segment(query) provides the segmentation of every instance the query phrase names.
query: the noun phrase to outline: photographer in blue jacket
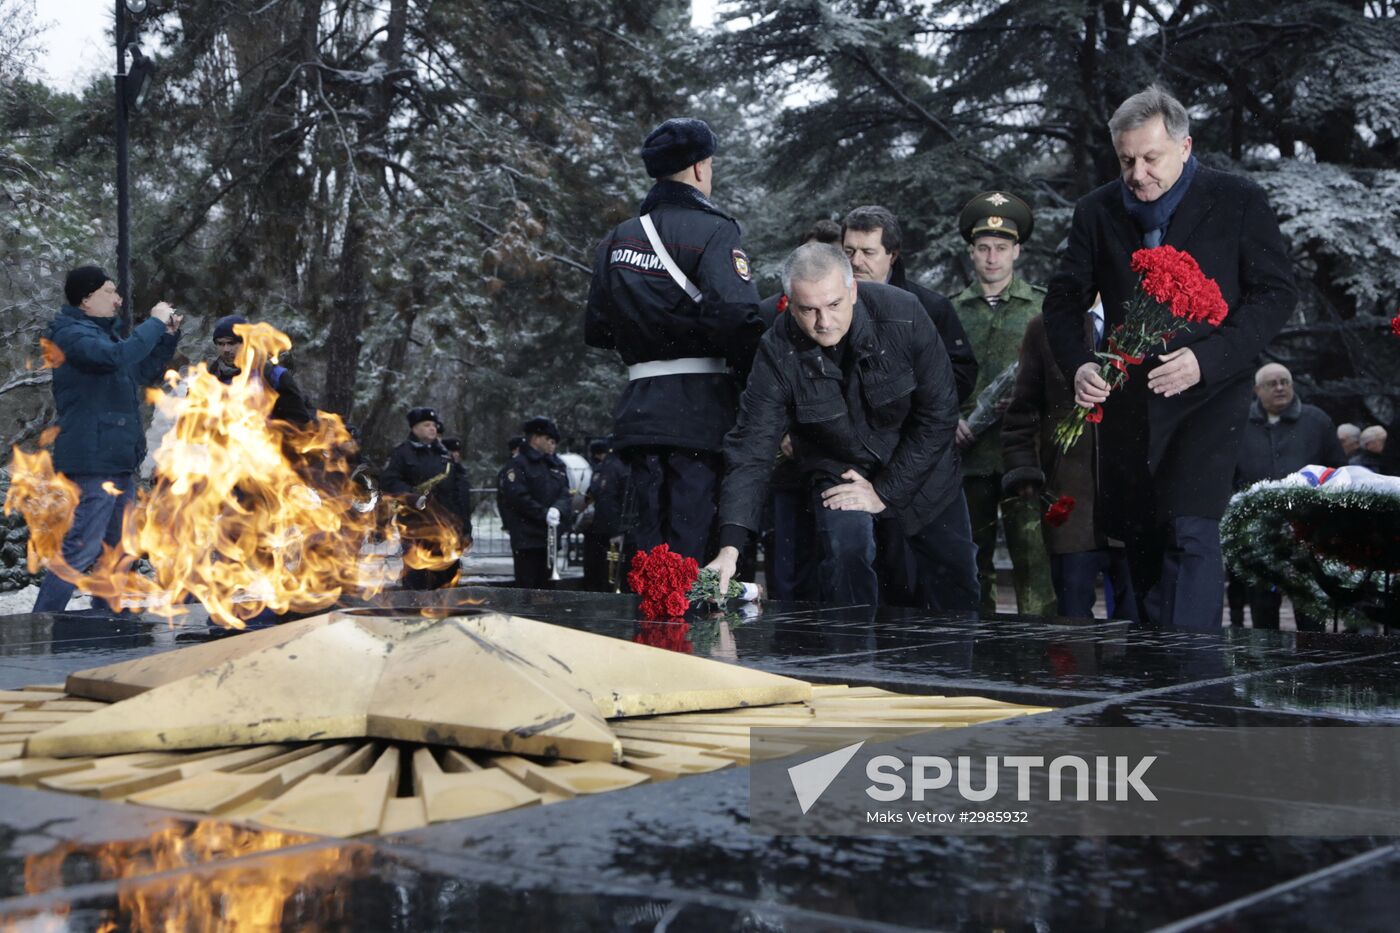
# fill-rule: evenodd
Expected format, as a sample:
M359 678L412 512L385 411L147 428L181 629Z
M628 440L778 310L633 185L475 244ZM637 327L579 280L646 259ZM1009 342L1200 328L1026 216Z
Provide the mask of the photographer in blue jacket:
M155 305L146 319L124 340L117 331L117 312L123 302L112 279L98 266L83 266L68 272L65 283L66 303L49 326L46 337L62 355L51 380L60 428L53 450L53 467L78 486L81 497L62 547L63 562L76 573L86 573L101 554L102 544L116 545L120 540L123 515L133 501L136 472L145 454L145 438L140 409L143 389L160 381L174 353L183 319L165 301ZM43 579L33 611L63 611L76 586L50 570Z

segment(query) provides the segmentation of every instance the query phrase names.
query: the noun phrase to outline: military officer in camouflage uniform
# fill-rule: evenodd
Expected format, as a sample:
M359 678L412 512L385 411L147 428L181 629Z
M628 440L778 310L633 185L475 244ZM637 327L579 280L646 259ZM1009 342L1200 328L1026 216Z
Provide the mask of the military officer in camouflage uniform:
M1040 503L1015 497L1003 500L1001 486L1003 471L999 422L1010 402L1014 378L1003 380L1005 396L987 394L988 387L1016 361L1028 322L1040 312L1045 288L1031 285L1014 273L1021 246L1033 231L1033 215L1028 205L1015 195L1000 190L978 194L963 208L958 220L960 232L967 241L977 278L952 301L980 366L973 394L962 403L962 417L957 428L957 443L962 453L963 486L971 519L981 590L981 611L995 612L995 572L993 562L999 506L1012 561L1018 611L1033 614L1054 614L1056 603L1041 527ZM971 417L980 402L992 417Z

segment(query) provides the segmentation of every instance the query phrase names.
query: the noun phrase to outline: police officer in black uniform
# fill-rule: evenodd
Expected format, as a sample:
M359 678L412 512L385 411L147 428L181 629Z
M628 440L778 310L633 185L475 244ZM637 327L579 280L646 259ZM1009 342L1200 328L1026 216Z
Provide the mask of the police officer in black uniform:
M592 519L585 530L583 559L585 589L597 592L609 592L614 588L608 579L608 551L611 541L623 533L623 515L630 470L612 450L609 440L601 439L590 442L589 449L592 473L587 492L592 510Z
M498 502L503 522L510 531L516 586L528 589L547 589L552 587L551 578L552 571L547 558L551 512L559 534L571 524L571 502L569 481L565 465L555 454L560 436L557 426L550 418L536 417L522 425L526 443L505 467L498 488Z
M415 543L426 550L435 551L444 526L457 532L464 551L471 543L471 504L467 485L459 463L455 463L437 435L439 420L434 408L416 407L408 411L409 437L394 449L380 478L382 492L398 499L400 525L406 547ZM437 567L413 568L405 564L400 582L405 588L419 590L434 589L449 585L457 576L458 566L455 560Z
M702 560L707 554L716 509L722 438L735 420L739 388L763 329L749 261L741 245L739 223L709 201L716 137L702 120L673 118L652 131L640 151L649 175L658 180L640 207L639 214L606 234L598 250L586 313L585 338L589 346L617 350L629 370L629 383L615 409L613 444L630 467L637 506L636 548L647 550L663 542L682 554Z

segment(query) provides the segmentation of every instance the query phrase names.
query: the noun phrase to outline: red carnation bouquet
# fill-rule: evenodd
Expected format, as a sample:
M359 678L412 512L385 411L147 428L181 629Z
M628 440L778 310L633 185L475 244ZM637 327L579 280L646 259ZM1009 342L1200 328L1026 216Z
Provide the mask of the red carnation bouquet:
M727 599L754 600L761 598L761 589L755 584L731 580L725 593L719 593L719 573L711 569L701 569L695 559L682 556L663 543L646 552L637 551L627 577L630 588L641 597L640 612L645 619L658 620L682 617L693 603L712 602L722 607Z
M645 619L656 620L681 617L689 609L690 601L686 595L699 576L700 569L697 561L670 550L669 546L663 543L648 552L638 551L632 561L628 577L629 587L641 597L640 611Z
M1218 327L1228 314L1228 307L1216 282L1204 275L1195 259L1188 253L1168 245L1135 251L1131 259L1131 269L1139 275L1139 286L1127 305L1124 323L1116 326L1108 337L1106 350L1095 354L1100 362L1099 374L1113 390L1127 382L1129 366L1139 365L1156 346L1164 348L1184 323L1203 322ZM1056 429L1055 440L1060 451L1068 451L1082 436L1085 423L1100 423L1103 417L1102 406L1097 405L1091 410L1077 406Z

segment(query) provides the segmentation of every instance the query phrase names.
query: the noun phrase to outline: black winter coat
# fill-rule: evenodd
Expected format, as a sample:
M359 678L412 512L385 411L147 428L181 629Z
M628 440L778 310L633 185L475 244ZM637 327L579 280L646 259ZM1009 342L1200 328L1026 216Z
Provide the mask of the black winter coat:
M1280 479L1310 464L1332 467L1345 466L1346 458L1336 435L1336 430L1331 418L1319 408L1305 404L1297 396L1280 415L1280 420L1272 425L1257 398L1251 405L1248 419L1244 429L1235 476L1235 489L1242 489L1262 480Z
M630 481L630 470L616 454L612 452L601 463L595 462L587 494L593 503L594 517L587 530L587 534L611 537L623 533L624 509L627 489Z
M652 248L639 218L629 219L608 233L598 248L585 319L585 340L589 346L617 350L625 364L695 357L725 359L732 373L666 375L630 381L614 409L614 449L653 445L717 451L735 418L739 390L764 327L758 316L758 299L736 223L687 184L659 181L642 208L651 215L661 239L678 266L704 295L698 305L673 281Z
M1148 391L1148 374L1160 363L1155 356L1133 369L1128 382L1109 398L1098 428L1100 470L1096 514L1100 529L1116 537L1184 515L1219 519L1232 492L1239 445L1250 401L1257 357L1290 316L1298 296L1287 248L1261 187L1239 176L1201 167L1172 218L1164 243L1190 253L1221 289L1230 311L1220 328L1191 323L1180 330L1166 349L1192 348L1200 365L1201 381L1172 399ZM1121 323L1138 278L1129 269L1130 254L1142 247L1142 234L1122 204L1121 181L1114 181L1086 195L1076 204L1067 251L1043 301L1045 325L1058 367L1072 381L1081 364L1094 360L1083 339L1083 315L1101 292L1108 330Z
M889 284L910 292L919 299L938 331L952 364L959 404L965 401L975 389L978 373L978 364L971 344L954 306L947 297L908 279L902 257L896 259L892 265Z
M571 526L569 482L565 465L557 456L544 454L527 445L505 467L499 477L498 503L503 523L510 533L512 550L547 547L547 511L551 506L560 509L561 532Z
M1387 429L1387 440L1381 456L1380 471L1386 474L1400 477L1400 415L1397 415L1392 421Z
M785 315L763 338L741 403L738 423L724 441L726 469L721 498L722 543L729 544L757 532L781 435L791 432L797 464L816 482L841 482L838 474L851 467L863 472L907 535L919 531L961 493L960 469L953 439L959 415L952 367L939 335L919 301L908 292L886 285L860 283L850 328L842 343L855 356L849 377Z
M445 512L458 519L460 528L468 539L472 536L471 516L472 512L469 484L465 473L438 440L428 445L410 437L395 448L380 477L381 490L386 494L402 497L413 507L418 496L416 488L449 470L447 477L434 485L429 493L429 502L439 512Z

